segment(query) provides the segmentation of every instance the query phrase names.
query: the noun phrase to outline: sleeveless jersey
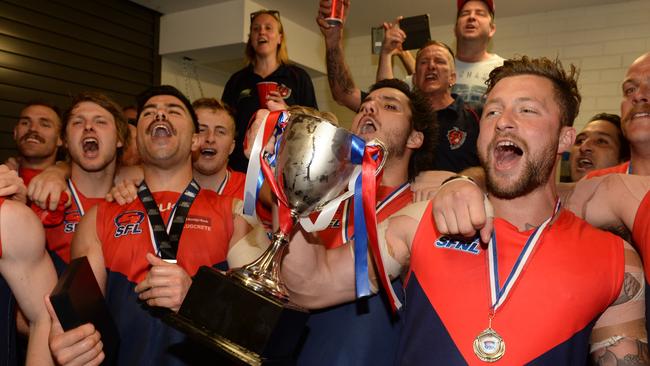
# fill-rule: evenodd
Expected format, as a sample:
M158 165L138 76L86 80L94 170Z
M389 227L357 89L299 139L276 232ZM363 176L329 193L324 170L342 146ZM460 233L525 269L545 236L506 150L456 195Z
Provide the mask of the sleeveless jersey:
M28 186L32 179L43 171L42 169L37 169L25 168L21 167L18 171L18 175L23 179L25 186Z
M338 247L353 239L354 231L354 204L352 198L345 201L338 209L328 227L317 234L321 242L329 249ZM378 204L387 199L393 192L397 193L387 205L377 212L377 222L379 223L412 202L413 196L412 192L408 186L400 192L394 192L400 187L392 187L380 186L377 191L377 200ZM311 219L315 219L316 215L314 213Z
M320 366L393 365L400 335L401 325L399 318L392 315L385 297L383 293L349 303L321 310L312 311L307 323L308 333L304 344L300 351L297 365ZM352 203L349 199L349 214L340 209L327 229L318 233L322 243L331 248L343 245L342 226L348 229L347 235L351 240L353 233L352 220ZM383 221L412 201L412 191L407 187L377 213L378 222ZM379 202L395 191L395 187L385 187L381 186L377 194ZM401 301L403 292L401 279L396 279L392 284ZM347 216L351 220L344 220Z
M46 235L47 247L59 276L70 261L70 246L74 232L76 231L76 227L82 216L81 211L87 212L91 208L100 203L106 200L103 198L86 198L78 189L76 192L83 210L80 210L74 198L71 204L68 208L63 208L64 212L63 219L60 223L51 226L45 225L45 231Z
M623 174L627 173L629 168L630 163L628 160L627 162L614 166L606 168L600 169L595 170L588 173L587 174L585 179L588 179L603 176L610 174L617 174L615 173Z
M650 266L650 248L647 247L650 245L650 192L648 192L642 200L637 210L633 226L632 237L635 247L639 253L646 268ZM645 283L646 305L650 300L650 271L645 269ZM650 333L650 306L646 306L646 330Z
M506 345L505 355L494 364L511 365L536 364L545 365L584 365L588 360L590 331L599 316L619 295L624 275L624 255L622 239L594 228L568 211L561 209L556 220L546 228L506 301L497 311L492 321L492 328L501 335ZM440 235L436 230L430 203L418 227L411 249L411 260L405 295L403 336L400 341L398 361L404 365L426 365L434 363L443 365L486 365L473 352L473 342L476 336L488 327L490 300L487 254L477 239L465 242L457 241ZM494 222L497 236L499 280L502 286L527 239L532 231L520 232L508 222L497 218Z
M244 187L246 176L244 173L239 172L228 169L228 173L227 180L221 192L218 192L219 194L232 197L238 199L243 200L244 192Z
M105 263L107 269L106 300L117 325L121 338L118 365L173 365L194 364L200 361L206 349L188 341L184 334L163 323L159 316L161 308L152 308L139 300L134 290L135 286L144 279L150 267L145 257L146 253L155 253L149 234L149 225L142 202L138 200L123 206L106 202L99 204L97 212L97 233L102 246ZM177 256L178 264L192 277L201 265L224 266L229 242L233 232L232 198L218 195L214 191L200 190L189 211L179 244ZM154 192L153 196L159 207L163 220L167 222L175 203L180 196L178 192Z

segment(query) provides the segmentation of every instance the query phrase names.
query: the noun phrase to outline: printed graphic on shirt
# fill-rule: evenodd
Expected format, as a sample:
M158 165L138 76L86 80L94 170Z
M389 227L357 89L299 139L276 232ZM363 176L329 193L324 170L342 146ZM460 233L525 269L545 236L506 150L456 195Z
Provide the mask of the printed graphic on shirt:
M480 253L480 238L476 238L471 241L465 241L455 240L450 238L446 236L442 236L435 241L435 247L440 248L451 249L461 251L472 254L477 255Z
M467 132L461 130L457 127L454 127L448 131L447 134L447 138L449 142L451 150L455 150L459 148L463 145L465 141L467 136Z
M81 219L81 215L79 210L70 210L65 212L64 221L64 233L73 233L76 231L76 227L78 223L79 223Z
M141 224L144 219L145 215L142 211L127 211L120 214L116 217L114 221L116 228L114 235L115 238L131 234L138 234L142 233Z

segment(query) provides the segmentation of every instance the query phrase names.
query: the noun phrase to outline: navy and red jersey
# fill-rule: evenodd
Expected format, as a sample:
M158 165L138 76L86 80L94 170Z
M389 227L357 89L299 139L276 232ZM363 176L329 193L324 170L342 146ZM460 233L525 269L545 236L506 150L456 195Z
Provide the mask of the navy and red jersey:
M202 348L188 341L185 335L163 323L158 316L161 308L152 308L139 300L134 290L135 286L144 279L150 267L145 257L146 253L155 253L149 233L149 225L142 202L138 200L123 206L106 202L99 204L97 212L97 235L102 244L104 259L107 270L106 300L117 325L121 339L118 365L174 365L193 364L200 360ZM229 243L233 230L232 197L218 196L214 191L200 190L189 211L178 247L177 262L190 276L194 275L200 266L224 266ZM153 196L158 206L164 221L167 222L180 193L174 192L154 192Z
M589 336L596 320L619 296L624 276L624 257L623 240L613 235L594 228L568 211L561 209L555 222L551 223L543 234L509 295L492 319L492 327L503 339L506 345L505 355L495 364L510 365L536 364L553 365L585 365L589 355ZM430 203L421 220L411 248L411 261L406 286L403 336L400 341L398 361L404 365L485 365L473 352L473 342L476 336L488 327L489 310L491 304L486 251L482 248L478 238L467 242L457 241L441 235L436 231ZM502 286L532 231L519 232L512 224L498 218L494 221L498 246L498 263L500 286Z
M383 293L349 303L312 312L307 322L308 334L298 356L297 365L321 366L391 365L395 364L395 357L400 336L401 324L398 317L393 315ZM330 249L343 245L343 226L348 230L347 235L352 240L353 230L353 213L344 214L340 208L330 226L325 230L318 233L322 243ZM407 187L377 213L378 222L383 221L412 201L412 191ZM377 197L380 202L394 192L396 187L382 187L378 189ZM391 283L401 302L403 292L401 280L397 279ZM353 204L348 204L351 212ZM342 219L349 216L349 221Z
M28 186L32 179L43 171L42 169L35 169L20 167L18 171L18 175L22 178L25 185L26 186Z

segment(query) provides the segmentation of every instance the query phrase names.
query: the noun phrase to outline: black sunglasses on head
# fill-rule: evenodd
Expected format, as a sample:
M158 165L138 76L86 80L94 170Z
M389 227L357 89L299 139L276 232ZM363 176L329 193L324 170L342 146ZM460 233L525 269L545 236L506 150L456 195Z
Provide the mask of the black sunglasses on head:
M258 10L260 11L256 11L250 14L250 18L251 24L253 21L258 15L267 14L271 15L279 21L280 19L280 15L279 11L275 10Z

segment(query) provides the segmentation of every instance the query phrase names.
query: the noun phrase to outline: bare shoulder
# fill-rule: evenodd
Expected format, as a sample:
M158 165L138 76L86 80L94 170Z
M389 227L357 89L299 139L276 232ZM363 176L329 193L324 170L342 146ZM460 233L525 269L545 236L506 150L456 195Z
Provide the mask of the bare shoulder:
M40 252L44 250L44 230L40 221L34 212L28 207L22 203L10 200L5 200L0 208L0 236L2 239L2 254L3 258L13 257L18 258L23 258Z

